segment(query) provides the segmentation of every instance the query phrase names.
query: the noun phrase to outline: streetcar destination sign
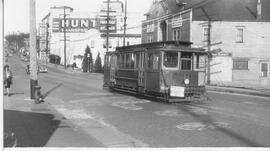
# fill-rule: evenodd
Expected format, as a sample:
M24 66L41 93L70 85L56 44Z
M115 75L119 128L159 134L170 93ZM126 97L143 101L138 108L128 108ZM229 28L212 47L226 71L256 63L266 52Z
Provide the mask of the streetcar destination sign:
M96 23L95 19L83 18L66 18L65 20L62 18L54 18L53 21L53 32L64 32L64 28L66 32L85 32L90 29L93 28L95 28L96 25L94 24Z

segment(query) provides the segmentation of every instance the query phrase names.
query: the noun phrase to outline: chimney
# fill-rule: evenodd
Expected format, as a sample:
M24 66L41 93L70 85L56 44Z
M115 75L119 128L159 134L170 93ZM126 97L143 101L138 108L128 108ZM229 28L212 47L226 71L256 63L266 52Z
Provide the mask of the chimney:
M261 0L258 0L257 3L257 16L256 14L257 20L263 19L262 18L262 11Z

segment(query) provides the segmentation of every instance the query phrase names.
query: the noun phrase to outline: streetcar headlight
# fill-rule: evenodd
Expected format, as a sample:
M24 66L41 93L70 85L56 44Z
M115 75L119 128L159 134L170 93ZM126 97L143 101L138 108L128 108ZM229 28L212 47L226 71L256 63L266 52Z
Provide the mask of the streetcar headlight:
M187 77L184 81L185 85L188 85L190 82L188 78Z

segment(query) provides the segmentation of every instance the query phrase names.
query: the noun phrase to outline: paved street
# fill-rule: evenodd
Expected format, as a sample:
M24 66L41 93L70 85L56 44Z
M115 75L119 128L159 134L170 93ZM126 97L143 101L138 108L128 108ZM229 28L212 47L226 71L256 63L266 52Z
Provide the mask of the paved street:
M90 135L103 144L108 147L259 147L270 146L270 98L236 94L213 92L208 92L208 95L211 100L204 102L183 103L169 104L143 98L137 98L133 96L110 91L102 88L102 81L103 75L94 73L85 73L69 70L64 70L63 67L58 67L54 65L48 65L48 73L40 73L37 80L42 87L42 93L46 96L45 101L51 105L58 112L73 123L75 127ZM19 80L26 85L20 85L11 89L15 93L12 97L21 97L24 99L29 97L29 91L25 92L16 92L23 87L30 87L29 76L25 72L26 62L23 62L14 55L9 61L11 68L14 72L15 80Z

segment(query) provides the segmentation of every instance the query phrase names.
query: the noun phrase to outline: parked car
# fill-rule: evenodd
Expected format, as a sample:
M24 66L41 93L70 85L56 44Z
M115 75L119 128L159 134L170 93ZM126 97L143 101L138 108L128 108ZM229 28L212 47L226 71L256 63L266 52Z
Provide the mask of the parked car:
M39 66L38 68L38 72L41 73L47 73L48 71L46 66Z

